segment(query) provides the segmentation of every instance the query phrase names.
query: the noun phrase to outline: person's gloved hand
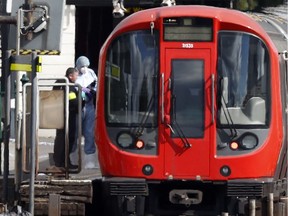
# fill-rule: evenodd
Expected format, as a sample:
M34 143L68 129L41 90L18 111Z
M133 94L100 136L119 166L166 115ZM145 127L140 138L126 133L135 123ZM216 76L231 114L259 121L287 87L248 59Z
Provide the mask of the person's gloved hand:
M86 93L90 93L90 89L88 88L83 87L82 90L82 91Z
M86 101L90 101L88 100L92 99L93 95L91 92L92 91L88 88L82 88L82 92L84 92L86 97L85 98Z
M84 91L82 91L81 94L82 100L85 100L86 95Z

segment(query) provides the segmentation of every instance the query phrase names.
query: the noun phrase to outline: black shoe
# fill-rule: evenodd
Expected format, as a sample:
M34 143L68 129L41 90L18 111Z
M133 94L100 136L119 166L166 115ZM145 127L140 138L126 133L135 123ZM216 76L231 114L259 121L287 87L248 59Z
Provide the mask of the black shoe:
M68 167L69 167L69 170L77 170L78 169L78 165L74 165L70 163Z
M52 166L48 167L46 169L47 172L52 173L64 173L65 171L64 167Z
M69 170L73 171L78 170L78 165L74 165L69 162L68 167ZM56 167L60 167L64 170L66 170L65 164L62 164Z

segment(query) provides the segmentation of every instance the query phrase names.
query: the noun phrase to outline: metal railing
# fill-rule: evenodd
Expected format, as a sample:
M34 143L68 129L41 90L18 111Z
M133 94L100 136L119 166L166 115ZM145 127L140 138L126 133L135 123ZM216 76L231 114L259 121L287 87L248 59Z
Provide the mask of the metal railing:
M64 121L65 141L65 178L68 179L70 171L69 170L68 157L69 159L69 129L68 125L69 119L69 86L78 86L78 127L77 135L78 133L77 142L77 146L81 146L81 111L82 107L81 102L81 87L78 85L73 83L69 83L68 79L64 77L60 78L38 78L38 89L36 97L37 105L37 119L36 128L37 134L39 129L39 120L41 116L46 114L41 112L39 108L41 91L48 91L46 87L64 86L64 96L63 100L64 106L64 111L63 115ZM23 105L22 110L22 138L21 136L22 144L22 168L23 172L28 173L31 171L29 157L32 160L36 160L37 164L36 169L36 174L40 172L43 173L49 173L49 171L43 170L39 170L38 160L37 153L35 158L29 156L29 148L30 150L29 141L29 136L27 139L27 125L29 125L29 120L27 120L30 115L30 111L28 105L29 103L27 102L29 87L31 87L31 83L27 83L23 85L22 100ZM78 150L78 170L75 172L78 173L81 171L81 148L77 148ZM45 83L40 81L47 81L49 80L62 80L64 83ZM53 125L49 125L46 129L52 129ZM59 127L59 122L57 126L56 124L54 129L56 129ZM45 125L41 125L41 129L45 129ZM51 110L52 115L57 114ZM38 145L36 141L36 150ZM60 91L58 90L49 90L52 91ZM61 113L58 114L61 116ZM38 134L35 135L38 137Z

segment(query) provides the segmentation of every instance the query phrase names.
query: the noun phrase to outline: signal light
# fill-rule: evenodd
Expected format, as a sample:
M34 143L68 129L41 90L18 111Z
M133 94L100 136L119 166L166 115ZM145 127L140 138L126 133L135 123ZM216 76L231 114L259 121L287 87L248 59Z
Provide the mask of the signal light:
M233 150L237 150L239 148L239 144L236 142L234 141L230 143L230 148Z
M231 141L230 145L229 143L230 149L235 150L241 149L242 150L250 150L255 149L258 144L258 137L254 134L250 132L245 132L247 133L242 134L237 140Z
M144 146L144 142L141 140L137 140L135 144L135 146L139 149L143 148Z
M255 134L247 132L248 133L243 134L239 140L240 146L242 148L246 150L250 150L255 148L258 144L258 138Z
M123 131L121 132L117 135L117 136L116 140L118 145L122 148L128 148L133 145L134 139L132 135L129 133L131 132Z

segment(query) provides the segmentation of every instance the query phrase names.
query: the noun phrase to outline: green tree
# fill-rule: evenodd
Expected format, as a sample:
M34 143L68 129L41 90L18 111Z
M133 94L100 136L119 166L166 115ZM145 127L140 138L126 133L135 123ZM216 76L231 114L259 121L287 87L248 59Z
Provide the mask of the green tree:
M258 5L258 0L238 0L236 3L236 9L242 10L245 11L250 10L254 10Z

